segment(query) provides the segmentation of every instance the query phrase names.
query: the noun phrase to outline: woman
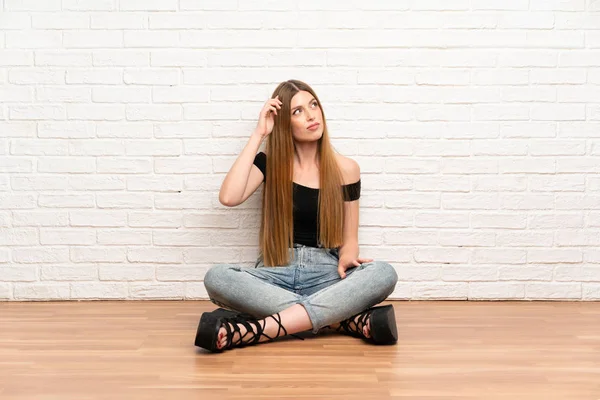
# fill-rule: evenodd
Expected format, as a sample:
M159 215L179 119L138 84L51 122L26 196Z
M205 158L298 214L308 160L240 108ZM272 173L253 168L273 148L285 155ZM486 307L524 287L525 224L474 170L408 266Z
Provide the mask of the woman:
M220 309L202 314L195 342L197 346L216 352L271 340L277 337L309 330L316 333L325 326L377 344L392 344L398 341L393 306L371 307L386 299L392 292L397 281L397 274L389 263L360 258L358 240L358 200L360 196L360 169L355 161L335 153L331 145L321 104L312 88L302 81L290 80L280 83L261 111L257 126L243 150L224 179L219 195L220 203L232 207L241 204L264 182L260 236L260 255L254 268L231 265L215 265L207 272L204 282L210 299L216 304L238 312ZM256 152L266 138L266 153Z

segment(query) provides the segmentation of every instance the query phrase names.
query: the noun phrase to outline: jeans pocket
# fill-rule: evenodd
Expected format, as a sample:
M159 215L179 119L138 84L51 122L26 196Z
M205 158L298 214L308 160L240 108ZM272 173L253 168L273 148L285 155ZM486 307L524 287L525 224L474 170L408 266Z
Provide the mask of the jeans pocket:
M328 253L333 256L336 260L339 260L339 248L332 248L328 250Z

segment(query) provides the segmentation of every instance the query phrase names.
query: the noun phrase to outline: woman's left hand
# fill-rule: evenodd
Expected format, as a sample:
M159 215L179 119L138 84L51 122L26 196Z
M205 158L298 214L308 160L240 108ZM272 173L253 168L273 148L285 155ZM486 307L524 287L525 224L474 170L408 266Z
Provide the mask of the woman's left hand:
M356 257L356 258L353 257L349 258L340 258L338 265L338 273L342 279L346 278L346 274L345 272L347 269L360 266L363 263L367 263L373 261L373 259L368 259Z

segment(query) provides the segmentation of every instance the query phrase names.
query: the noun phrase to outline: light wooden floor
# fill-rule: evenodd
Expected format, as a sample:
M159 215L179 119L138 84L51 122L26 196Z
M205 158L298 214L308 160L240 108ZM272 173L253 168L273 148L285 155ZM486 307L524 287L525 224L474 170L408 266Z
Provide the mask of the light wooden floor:
M0 399L71 400L102 399L345 399L600 399L600 303L514 302L394 302L399 330L399 344L391 347L372 346L350 337L327 333L301 341L295 338L217 354L205 353L192 345L200 313L215 308L210 302L141 302L90 302L0 303Z

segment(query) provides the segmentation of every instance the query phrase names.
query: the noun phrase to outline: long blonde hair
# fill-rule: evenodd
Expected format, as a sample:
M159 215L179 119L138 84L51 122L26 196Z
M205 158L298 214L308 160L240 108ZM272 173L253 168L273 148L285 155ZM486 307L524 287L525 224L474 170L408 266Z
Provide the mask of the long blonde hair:
M267 162L266 171L266 179L262 202L262 216L260 232L260 248L264 266L282 266L290 263L288 249L293 247L293 166L295 150L291 124L291 101L294 95L300 91L307 91L315 98L321 110L322 106L314 90L306 83L296 80L289 80L279 84L272 94L272 99L278 95L283 104L275 118L274 128L266 141ZM323 134L318 143L318 151L320 182L318 216L318 232L320 244L328 248L334 248L342 245L344 202L342 189L343 179L329 137L324 112L323 114Z

